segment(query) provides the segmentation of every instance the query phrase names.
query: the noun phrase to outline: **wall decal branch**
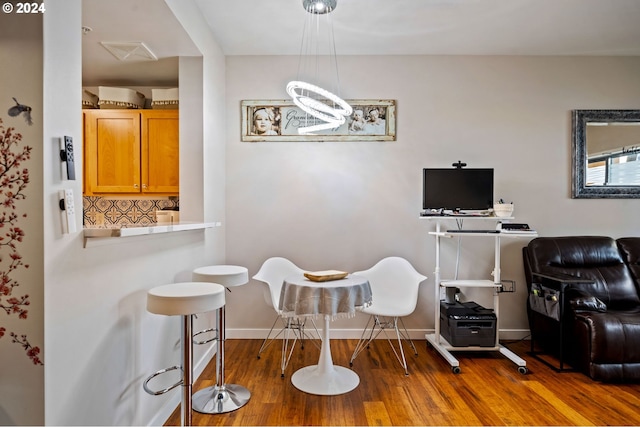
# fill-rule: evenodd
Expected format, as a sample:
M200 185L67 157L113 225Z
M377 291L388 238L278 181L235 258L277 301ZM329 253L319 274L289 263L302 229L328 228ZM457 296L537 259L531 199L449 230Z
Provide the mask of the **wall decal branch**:
M31 157L32 147L26 145L21 147L22 135L12 127L5 127L0 118L0 309L10 316L16 316L20 319L28 319L29 294L17 296L13 294L19 284L12 275L18 268L26 268L30 266L24 263L21 255L18 250L18 244L23 242L25 233L18 223L20 218L25 218L27 214L20 215L16 214L16 202L26 199L25 190L29 183L29 170L22 165ZM21 345L32 362L37 365L44 365L39 357L40 347L30 345L27 335L9 331L13 343ZM7 328L0 325L0 339L6 334Z

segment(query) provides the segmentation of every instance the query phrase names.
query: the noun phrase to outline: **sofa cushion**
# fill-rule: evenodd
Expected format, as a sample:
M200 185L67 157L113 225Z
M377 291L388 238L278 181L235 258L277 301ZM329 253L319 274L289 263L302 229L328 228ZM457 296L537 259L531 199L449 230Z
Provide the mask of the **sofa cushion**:
M603 313L593 312L582 312L576 313L575 329L572 334L576 345L582 349L574 353L575 367L587 374L593 379L608 382L636 382L640 380L640 348L637 344L640 339L640 310L630 310L632 311Z
M566 237L540 237L533 240L528 244L532 271L548 274L566 274L585 279L593 280L593 284L579 285L581 289L602 301L610 309L618 309L622 310L635 307L640 305L640 299L631 272L627 267L614 239L603 236L568 236Z
M606 313L592 312L580 312L576 314L576 321L585 323L590 334L591 350L590 360L594 363L640 363L640 357L640 315L640 309L627 311L610 311Z

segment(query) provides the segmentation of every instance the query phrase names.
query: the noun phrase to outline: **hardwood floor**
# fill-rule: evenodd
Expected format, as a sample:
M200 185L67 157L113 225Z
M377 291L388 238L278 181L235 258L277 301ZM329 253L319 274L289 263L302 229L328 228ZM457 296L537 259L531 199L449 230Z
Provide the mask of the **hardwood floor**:
M320 396L307 394L296 389L290 382L290 375L301 367L316 364L320 350L310 343L302 350L297 346L283 380L279 368L280 346L276 342L257 360L257 353L262 340L226 340L226 382L246 386L253 393L247 405L231 413L211 415L193 412L193 425L288 426L320 425L361 426L492 425L640 425L640 384L604 384L593 381L583 374L571 372L559 374L527 355L529 341L504 344L526 360L529 371L526 375L518 373L514 364L496 352L455 352L461 367L461 374L453 374L447 362L433 348L427 348L426 341L416 341L418 357L408 351L409 377L405 376L386 341L378 340L358 356L352 368L360 377L360 385L350 393L334 396ZM331 340L334 364L347 366L356 340ZM215 382L215 361L212 361L194 387L194 392ZM164 425L180 425L180 412L178 407Z

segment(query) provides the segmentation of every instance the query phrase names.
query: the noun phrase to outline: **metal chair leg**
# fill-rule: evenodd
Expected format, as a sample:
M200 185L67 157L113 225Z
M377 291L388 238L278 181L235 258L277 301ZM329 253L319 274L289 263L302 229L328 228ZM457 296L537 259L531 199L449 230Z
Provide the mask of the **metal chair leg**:
M289 335L292 328L291 324L293 319L289 318L285 327L285 337L282 341L281 362L281 378L284 378L285 374L284 373L287 366L292 355L296 343L298 339L298 335L294 329L293 336L294 334L293 341L289 348Z
M385 336L387 336L387 339L392 348L393 351L396 357L403 367L405 372L405 376L409 375L406 361L402 344L402 339L397 325L398 321L398 317L394 317L393 322L393 326L396 333L399 348L401 356L401 360L396 350L391 341L387 335L385 329Z
M368 347L370 342L371 342L374 329L375 325L375 320L374 316L370 316L367 321L367 323L357 344L356 345L353 353L350 360L350 366L353 366L353 362L356 358L364 349ZM365 334L366 334L370 324L373 319L374 323L371 327L371 333L369 338L365 338Z
M275 339L282 333L284 329L282 329L270 340L270 336L278 320L281 320L281 317L278 315L275 319L268 333L266 338L264 339L258 352L257 358L260 359L260 355L272 344L274 339Z
M284 334L281 345L282 349L281 364L281 377L284 377L284 373L294 350L296 342L300 339L301 347L304 350L304 340L313 338L305 330L306 319L301 320L294 318L285 318L277 316L261 346L258 353L257 358L260 359L261 355L279 336ZM273 336L271 336L278 320L283 321L283 327ZM316 325L312 318L312 323L317 337L321 337ZM319 348L321 347L313 340L311 341ZM293 338L288 334L293 333Z
M411 348L413 349L415 357L416 356L418 356L418 352L417 349L409 335L403 322L402 318L398 318L399 323L400 322L402 329L400 333L405 341L409 343Z
M320 342L321 344L322 340L322 335L318 330L317 326L314 319L310 318L312 324L315 331L315 337L311 337L311 335L306 333L305 329L306 327L306 318L304 321L302 329L302 336L307 337L306 339L310 339L319 350L322 346L315 341L317 340L321 341Z
M408 367L404 353L402 341L407 341L417 356L417 350L413 342L410 338L401 318L395 317L391 320L386 320L384 317L371 315L364 329L361 337L356 345L350 361L350 366L353 366L353 362L356 358L364 349L369 347L370 343L378 337L380 333L384 333L385 337L389 343L396 358L405 371L405 375L409 375L408 371ZM396 349L392 342L390 336L386 333L389 328L393 328L396 334L399 350ZM370 322L371 325L369 337L365 338ZM398 322L399 320L403 331L398 328Z

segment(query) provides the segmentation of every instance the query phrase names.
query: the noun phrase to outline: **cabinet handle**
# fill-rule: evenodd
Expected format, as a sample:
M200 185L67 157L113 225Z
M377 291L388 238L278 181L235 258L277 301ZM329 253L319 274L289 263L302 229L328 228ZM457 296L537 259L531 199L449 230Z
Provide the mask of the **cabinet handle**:
M147 184L143 184L142 187L144 189L148 188Z
M138 189L137 188L139 187L138 184L134 184L134 188Z

